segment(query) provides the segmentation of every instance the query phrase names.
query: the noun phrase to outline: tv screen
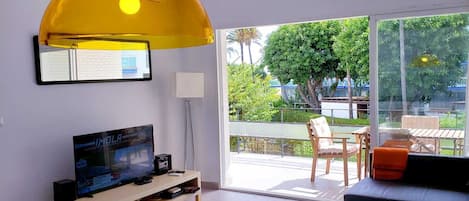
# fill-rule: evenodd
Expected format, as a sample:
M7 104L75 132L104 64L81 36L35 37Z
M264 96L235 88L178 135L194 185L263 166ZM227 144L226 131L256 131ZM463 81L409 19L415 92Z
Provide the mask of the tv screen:
M154 171L154 152L153 129L152 125L141 126L102 132L77 136L73 136L74 149L75 169L78 197L82 197L94 193L125 184L132 182L138 177L149 175Z

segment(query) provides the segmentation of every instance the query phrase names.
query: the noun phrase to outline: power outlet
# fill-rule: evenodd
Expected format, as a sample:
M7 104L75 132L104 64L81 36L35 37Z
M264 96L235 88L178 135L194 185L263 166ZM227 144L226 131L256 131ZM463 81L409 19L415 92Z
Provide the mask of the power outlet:
M3 127L5 123L4 117L0 117L0 127Z

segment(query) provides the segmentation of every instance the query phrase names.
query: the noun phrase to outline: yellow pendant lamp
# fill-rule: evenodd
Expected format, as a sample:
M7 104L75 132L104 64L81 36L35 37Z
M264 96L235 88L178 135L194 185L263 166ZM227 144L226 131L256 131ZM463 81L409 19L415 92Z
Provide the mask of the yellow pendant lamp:
M419 55L412 59L411 64L411 66L416 67L437 67L441 65L441 62L436 55L430 53L426 51L423 54Z
M203 45L213 43L214 39L213 30L206 12L198 0L52 0L44 13L39 32L39 44L64 48L95 49L147 49L141 43L118 45L119 41L125 42L148 42L150 49L160 49L179 48Z

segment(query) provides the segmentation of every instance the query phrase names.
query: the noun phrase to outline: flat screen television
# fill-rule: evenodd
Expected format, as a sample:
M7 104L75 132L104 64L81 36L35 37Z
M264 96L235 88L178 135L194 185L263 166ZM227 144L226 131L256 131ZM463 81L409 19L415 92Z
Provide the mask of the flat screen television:
M77 187L77 197L83 197L98 192L122 185L132 182L138 177L150 175L154 170L154 165L153 161L154 157L153 125L145 125L141 126L121 129L76 136L73 137L74 149L75 171Z

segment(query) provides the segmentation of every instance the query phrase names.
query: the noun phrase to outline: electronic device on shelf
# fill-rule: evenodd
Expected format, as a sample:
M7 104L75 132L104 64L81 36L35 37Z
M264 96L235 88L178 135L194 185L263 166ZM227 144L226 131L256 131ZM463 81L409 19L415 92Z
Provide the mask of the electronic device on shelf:
M199 189L200 191L200 187L194 186L186 186L188 187L183 187L183 193L194 193L198 191Z
M154 170L154 152L153 129L152 125L141 126L121 129L76 136L73 137L74 147L75 169L77 192L77 197L84 197L91 194L133 182L138 178L152 174ZM150 182L152 181L147 179L141 181L141 183Z
M179 187L173 187L161 193L161 197L165 199L171 199L180 195L185 192Z
M54 200L55 201L72 201L76 200L76 188L75 181L68 179L63 179L65 180L61 180L53 182Z
M155 174L157 175L161 175L166 173L170 170L172 169L171 155L169 154L160 154L155 156L154 164L155 170Z

